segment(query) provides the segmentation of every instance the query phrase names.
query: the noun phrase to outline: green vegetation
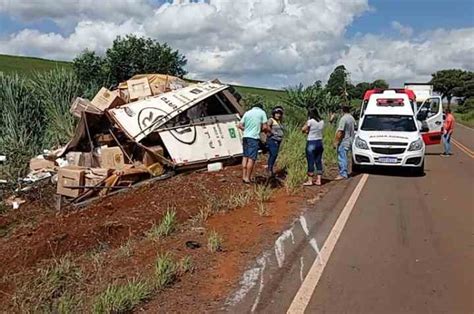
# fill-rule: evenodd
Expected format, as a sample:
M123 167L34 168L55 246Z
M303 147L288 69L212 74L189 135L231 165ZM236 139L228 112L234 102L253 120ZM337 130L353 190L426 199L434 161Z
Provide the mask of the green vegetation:
M212 253L214 253L222 250L222 244L223 240L221 236L214 230L210 232L208 238L208 242L207 246L209 251Z
M169 207L158 225L155 224L148 232L148 236L153 239L157 239L157 238L169 236L170 234L176 230L177 226L176 208L172 207Z
M259 184L255 186L254 192L258 201L262 202L266 202L269 201L272 193L272 190L270 186L266 184Z
M457 122L458 122L469 127L474 128L474 110L472 110L466 113L454 113Z
M58 260L54 260L53 263L37 270L37 275L35 280L27 283L23 286L19 287L15 300L18 306L24 312L45 312L72 313L79 306L80 302L79 296L75 291L79 285L82 278L82 273L79 267L72 262L68 255Z
M110 284L97 298L93 308L93 313L123 313L132 310L137 305L151 296L152 288L147 282L134 279L123 285L117 284Z
M161 73L181 77L187 73L184 69L187 62L186 58L178 50L174 50L166 43L162 44L151 38L138 37L134 35L127 35L124 37L118 36L103 57L98 55L93 51L86 50L76 57L73 62L73 69L80 81L85 83L92 82L101 85L113 85L124 81L137 74L152 73Z
M72 64L69 62L56 61L38 58L30 57L19 56L3 55L0 54L0 72L3 72L5 74L15 74L28 75L33 74L36 72L44 72L59 68L62 69L72 69Z
M156 289L162 289L174 282L177 276L179 270L179 266L172 258L169 252L158 256L155 262L155 276L154 281Z
M244 96L253 95L261 97L267 101L276 103L281 101L281 98L284 98L286 94L284 90L279 90L260 88L244 86L238 86L234 85L233 87L241 94Z

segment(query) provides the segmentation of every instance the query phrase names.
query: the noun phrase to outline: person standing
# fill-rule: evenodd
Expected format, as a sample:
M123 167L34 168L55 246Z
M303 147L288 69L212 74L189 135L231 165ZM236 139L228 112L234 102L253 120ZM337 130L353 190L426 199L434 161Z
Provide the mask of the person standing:
M276 162L283 137L284 133L284 128L282 123L283 117L284 112L282 106L277 106L272 110L271 117L267 122L269 130L269 133L267 137L267 145L269 153L267 170L270 177L274 177L274 166Z
M322 184L323 164L322 158L324 150L323 143L323 134L324 122L315 108L308 111L308 120L302 130L303 132L307 134L306 151L306 156L308 169L307 174L309 179L302 185L307 186L311 186L315 184L319 186ZM316 182L313 181L315 173L316 175Z
M260 133L267 131L268 127L267 122L267 117L262 104L256 104L244 114L238 126L243 132L243 150L242 169L243 173L242 176L243 182L247 184L251 183L251 179L258 153L260 141Z
M338 127L336 133L334 144L337 150L338 158L339 175L334 180L341 180L349 178L349 173L348 166L349 160L348 155L352 148L352 143L354 139L355 127L356 122L354 118L350 113L350 107L347 105L342 105L342 112L343 114L338 123Z
M454 116L449 108L445 108L445 119L443 125L443 133L442 137L444 148L444 153L440 155L447 157L451 155L452 155L451 150L451 139L454 129L455 124L455 120Z

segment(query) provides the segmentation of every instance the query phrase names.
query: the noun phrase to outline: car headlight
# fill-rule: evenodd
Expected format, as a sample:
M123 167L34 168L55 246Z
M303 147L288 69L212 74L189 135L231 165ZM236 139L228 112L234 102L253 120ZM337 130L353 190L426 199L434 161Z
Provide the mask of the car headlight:
M360 149L368 150L369 149L368 145L366 141L358 137L356 137L355 140L355 146Z
M417 139L417 140L412 142L409 147L408 150L409 151L417 151L422 149L423 147L423 141L421 139Z

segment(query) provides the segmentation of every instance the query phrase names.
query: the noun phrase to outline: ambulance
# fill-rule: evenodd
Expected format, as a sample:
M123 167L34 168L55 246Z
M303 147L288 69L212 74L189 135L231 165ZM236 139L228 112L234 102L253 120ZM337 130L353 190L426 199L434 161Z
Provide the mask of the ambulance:
M360 172L364 167L385 166L394 166L410 168L416 174L421 176L424 172L424 158L426 145L440 144L443 118L441 100L438 96L429 97L422 103L418 105L413 91L406 89L388 89L386 90L370 90L365 93L360 113L358 125L353 144L353 171Z

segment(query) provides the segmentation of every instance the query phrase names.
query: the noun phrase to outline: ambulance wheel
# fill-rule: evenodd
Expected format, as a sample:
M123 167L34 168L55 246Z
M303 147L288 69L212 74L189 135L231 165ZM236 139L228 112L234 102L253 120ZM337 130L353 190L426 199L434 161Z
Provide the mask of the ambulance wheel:
M362 171L362 166L357 164L353 162L352 165L352 172L357 173L361 173Z
M423 176L424 174L424 160L421 165L421 166L415 168L413 172L415 176Z

